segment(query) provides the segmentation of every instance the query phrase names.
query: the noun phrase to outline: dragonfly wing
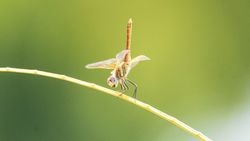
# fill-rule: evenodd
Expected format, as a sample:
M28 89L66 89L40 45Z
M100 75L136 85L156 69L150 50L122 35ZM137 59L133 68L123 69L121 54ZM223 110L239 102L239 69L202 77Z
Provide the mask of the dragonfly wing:
M101 61L94 63L86 65L85 67L89 69L114 69L116 67L117 63L117 59L113 58L112 59L108 59L108 60Z
M136 66L139 62L143 61L150 60L150 58L144 55L140 55L132 59L131 64L131 69Z
M123 50L116 55L116 59L120 61L123 61L124 57L131 51L129 50Z

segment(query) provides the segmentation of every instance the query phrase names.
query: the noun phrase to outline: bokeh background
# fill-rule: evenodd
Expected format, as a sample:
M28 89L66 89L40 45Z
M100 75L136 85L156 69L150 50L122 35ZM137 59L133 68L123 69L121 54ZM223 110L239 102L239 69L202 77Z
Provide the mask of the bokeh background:
M223 141L250 141L250 119L250 26L250 3L246 0L233 1L211 0L200 1L196 0L182 1L172 1L156 0L152 1L134 0L121 1L111 0L102 1L98 0L21 0L0 0L0 67L17 67L43 70L67 75L106 86L106 80L110 73L109 70L88 70L84 68L86 64L113 57L125 47L126 24L129 18L133 18L132 56L143 54L149 56L152 60L138 65L128 77L139 85L138 98L174 116L202 132L214 140ZM135 106L128 103L94 90L54 79L21 74L7 73L0 73L0 141L109 141L113 140L122 141L187 141L197 140L187 133L155 116ZM130 96L132 91L127 92Z

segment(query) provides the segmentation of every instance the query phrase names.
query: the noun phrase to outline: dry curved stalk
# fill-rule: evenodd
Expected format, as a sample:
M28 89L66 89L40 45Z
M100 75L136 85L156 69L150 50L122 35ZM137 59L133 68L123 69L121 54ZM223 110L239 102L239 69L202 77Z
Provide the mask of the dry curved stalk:
M189 133L195 137L202 141L213 141L210 139L202 133L194 129L186 124L182 122L176 118L165 113L157 109L150 105L138 100L126 95L121 93L98 85L93 83L91 83L84 81L71 77L65 75L48 72L38 70L28 69L14 68L6 67L2 67L4 68L0 68L0 72L5 72L22 73L42 76L49 77L66 81L80 85L94 89L105 93L116 97L133 104L152 113L161 118L175 125L180 128Z

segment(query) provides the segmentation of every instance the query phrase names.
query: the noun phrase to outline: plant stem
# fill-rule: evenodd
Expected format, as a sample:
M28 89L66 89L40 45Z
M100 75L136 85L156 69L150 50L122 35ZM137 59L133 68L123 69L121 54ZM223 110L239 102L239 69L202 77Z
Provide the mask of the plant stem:
M200 132L194 129L186 124L182 122L176 118L165 113L159 110L148 104L131 97L116 91L100 86L96 84L84 81L71 77L65 75L48 72L38 70L30 69L13 68L7 67L2 67L4 68L0 68L0 72L4 72L21 73L34 75L38 75L52 78L59 79L65 81L66 81L80 85L94 89L105 93L116 97L133 104L152 113L161 118L175 125L180 128L189 133L195 137L202 141L213 141Z

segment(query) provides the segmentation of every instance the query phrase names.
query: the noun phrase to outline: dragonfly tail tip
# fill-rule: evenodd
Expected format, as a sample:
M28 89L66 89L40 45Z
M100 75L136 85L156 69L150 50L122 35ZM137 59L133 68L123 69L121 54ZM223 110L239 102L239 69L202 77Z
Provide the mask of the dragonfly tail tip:
M129 18L129 19L128 23L132 23L132 18Z

